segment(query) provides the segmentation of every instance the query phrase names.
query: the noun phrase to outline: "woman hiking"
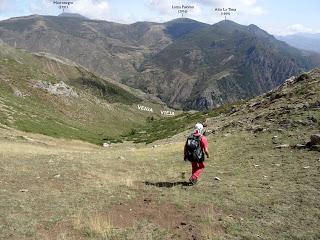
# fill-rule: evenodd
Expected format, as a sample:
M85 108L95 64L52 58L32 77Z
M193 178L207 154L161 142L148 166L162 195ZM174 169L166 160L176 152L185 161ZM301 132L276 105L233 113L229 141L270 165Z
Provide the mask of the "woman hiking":
M192 174L189 180L191 185L192 185L196 184L202 172L205 167L204 161L205 159L205 154L208 159L209 157L208 146L208 142L206 138L203 134L204 132L204 128L203 124L199 123L198 122L195 126L193 133L189 136L185 144L184 151L184 160L187 161L187 160L191 162L192 166Z

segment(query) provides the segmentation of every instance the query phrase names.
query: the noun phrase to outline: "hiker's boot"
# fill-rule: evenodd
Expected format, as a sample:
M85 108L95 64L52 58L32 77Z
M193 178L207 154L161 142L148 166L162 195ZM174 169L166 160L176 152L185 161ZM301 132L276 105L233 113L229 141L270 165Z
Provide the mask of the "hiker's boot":
M195 185L197 183L197 179L195 179L191 177L189 180L190 185Z

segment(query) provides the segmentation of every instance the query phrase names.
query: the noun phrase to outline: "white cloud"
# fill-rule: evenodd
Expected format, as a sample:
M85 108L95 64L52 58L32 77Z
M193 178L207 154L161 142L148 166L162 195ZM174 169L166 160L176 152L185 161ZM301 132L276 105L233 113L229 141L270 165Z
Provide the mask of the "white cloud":
M64 10L67 12L77 13L92 19L107 19L109 10L109 5L108 0L67 0L73 2L73 4L69 5L68 9ZM56 14L63 11L57 7L60 5L53 4L54 0L38 0L34 1L29 1L29 12L32 14Z
M214 11L215 8L237 8L236 13L232 13L231 19L235 19L241 16L257 16L265 14L266 12L260 4L261 0L189 0L187 3L195 5L195 9L193 11L186 15L186 17L190 17L197 20L207 22L215 22L223 19L219 13ZM150 9L160 14L161 18L165 20L169 19L173 17L180 17L176 10L172 10L171 6L174 5L186 4L187 1L175 0L148 0L147 4Z
M174 16L179 17L180 15L177 9L172 9L173 4L174 5L187 5L194 6L194 8L188 10L189 14L186 15L188 15L192 13L192 15L198 15L202 13L200 6L199 7L200 4L195 1L191 1L171 0L150 0L147 4L150 10L154 11L160 14L163 18L174 17Z
M10 8L11 4L10 6L10 1L8 0L1 0L0 3L0 13L4 13L2 12L9 9L7 8Z
M0 0L0 17L3 17L3 15L6 15L10 12L14 11L16 7L16 2L8 0Z
M46 0L40 0L36 1L30 1L29 4L29 12L32 14L49 14L55 10L57 10L54 7L52 3L52 1Z
M148 6L151 10L159 12L161 14L169 14L171 9L172 3L174 1L168 0L150 0L148 4Z
M108 16L110 8L109 5L108 0L75 0L73 5L69 8L69 11L74 13L78 13L89 18L96 19L100 19L107 20L109 16Z
M288 31L293 32L291 33L304 32L311 32L313 31L312 28L307 27L301 24L295 24L291 25L287 27Z
M218 7L231 8L236 8L238 13L246 15L253 15L257 16L262 15L266 13L266 10L262 8L259 4L259 0L194 0L197 2L204 5L214 8Z
M280 27L266 27L266 30L271 33L275 35L285 36L286 35L290 35L298 33L316 33L320 32L319 30L308 27L302 24L297 23L292 25Z

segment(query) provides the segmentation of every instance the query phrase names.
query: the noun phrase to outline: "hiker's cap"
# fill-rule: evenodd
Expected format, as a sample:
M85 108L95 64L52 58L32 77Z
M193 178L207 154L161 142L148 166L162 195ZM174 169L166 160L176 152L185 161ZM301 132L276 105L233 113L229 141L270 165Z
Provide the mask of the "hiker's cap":
M201 123L197 123L195 126L195 131L197 131L201 134L202 134L204 126L203 128L203 125Z

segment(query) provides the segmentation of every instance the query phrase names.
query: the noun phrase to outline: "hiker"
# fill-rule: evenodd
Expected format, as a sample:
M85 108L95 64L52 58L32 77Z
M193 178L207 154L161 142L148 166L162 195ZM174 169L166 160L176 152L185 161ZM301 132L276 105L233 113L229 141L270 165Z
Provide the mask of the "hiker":
M196 183L202 172L205 166L204 163L205 158L204 153L208 159L209 157L208 146L208 142L206 138L203 134L204 132L204 128L203 124L199 123L198 122L195 126L194 131L188 138L185 145L184 150L184 159L185 161L189 160L191 162L192 166L192 175L189 180L192 185Z

